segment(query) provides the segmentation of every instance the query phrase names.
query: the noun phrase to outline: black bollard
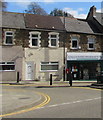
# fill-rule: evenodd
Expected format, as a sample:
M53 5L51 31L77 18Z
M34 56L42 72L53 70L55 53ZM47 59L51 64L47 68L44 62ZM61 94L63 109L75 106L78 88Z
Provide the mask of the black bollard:
M69 81L69 73L67 73L67 81Z
M70 83L69 81L71 87L72 85L72 73L70 73Z
M19 72L17 72L17 83L19 83Z
M52 74L50 74L50 85L52 85Z
M70 86L72 86L72 80L70 78Z

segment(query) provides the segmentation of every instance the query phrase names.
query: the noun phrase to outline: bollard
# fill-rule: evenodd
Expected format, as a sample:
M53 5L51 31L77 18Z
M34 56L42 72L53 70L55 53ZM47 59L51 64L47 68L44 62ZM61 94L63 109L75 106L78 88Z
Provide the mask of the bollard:
M50 85L52 85L52 74L50 74Z
M70 79L70 86L72 86L72 79Z
M17 83L19 83L19 72L17 72Z
M69 81L69 74L67 72L67 81Z
M72 85L72 73L70 73L70 83L69 81L71 87Z

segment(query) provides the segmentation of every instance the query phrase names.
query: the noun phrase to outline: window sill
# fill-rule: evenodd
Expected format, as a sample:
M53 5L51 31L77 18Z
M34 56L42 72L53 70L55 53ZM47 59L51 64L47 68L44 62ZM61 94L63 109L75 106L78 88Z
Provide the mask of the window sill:
M15 70L0 70L0 72L15 72Z
M3 46L14 46L14 44L3 44Z
M58 70L40 70L40 72L58 72Z
M88 50L95 50L95 48L88 48Z
M40 46L28 46L32 49L36 49L40 48Z
M79 48L69 48L72 50L79 50Z
M49 46L49 48L51 48L56 49L60 47L58 46Z

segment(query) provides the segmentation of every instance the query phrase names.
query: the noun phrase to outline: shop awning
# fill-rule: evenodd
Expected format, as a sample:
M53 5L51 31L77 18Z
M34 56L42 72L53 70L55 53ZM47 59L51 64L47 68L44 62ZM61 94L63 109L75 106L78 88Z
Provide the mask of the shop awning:
M68 61L75 60L103 60L103 53L99 52L79 52L81 53L75 52L67 52L67 59Z

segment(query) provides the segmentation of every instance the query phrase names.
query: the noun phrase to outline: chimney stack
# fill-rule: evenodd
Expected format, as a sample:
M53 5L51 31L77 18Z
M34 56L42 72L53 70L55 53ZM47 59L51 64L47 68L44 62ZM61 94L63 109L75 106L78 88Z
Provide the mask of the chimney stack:
M90 13L91 13L93 17L95 17L96 9L95 5L94 7L93 5L90 9Z

